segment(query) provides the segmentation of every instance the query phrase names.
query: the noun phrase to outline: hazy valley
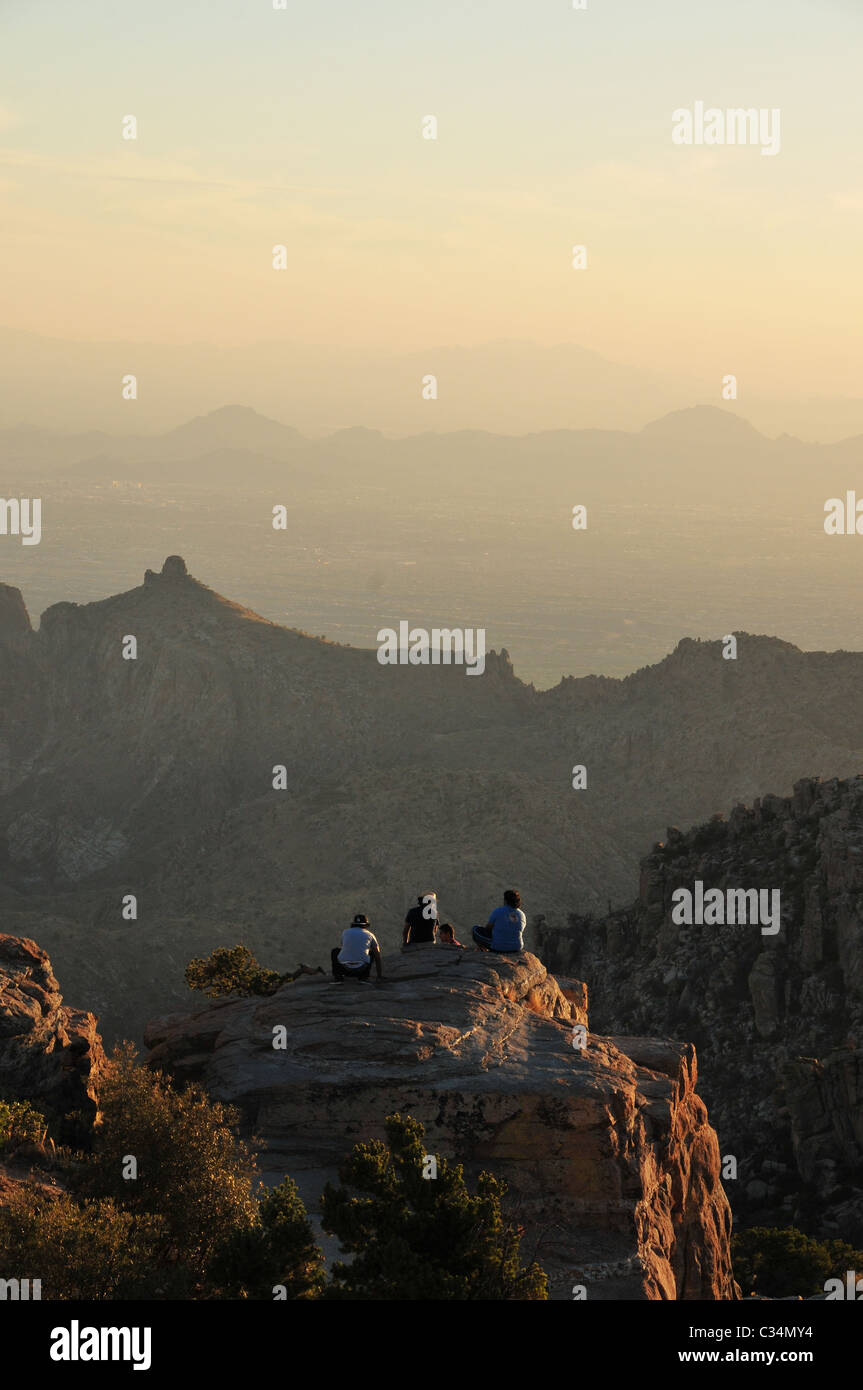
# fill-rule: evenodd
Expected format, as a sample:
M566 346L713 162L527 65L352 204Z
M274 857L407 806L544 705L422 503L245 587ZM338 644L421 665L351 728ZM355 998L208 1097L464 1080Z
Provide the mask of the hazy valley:
M521 679L549 688L566 675L625 675L663 658L683 636L718 637L735 629L775 635L807 649L858 648L863 584L854 538L824 535L824 502L854 486L859 439L829 446L766 438L728 412L706 407L675 413L638 432L585 430L506 437L474 431L388 439L375 430L346 430L317 441L246 409L231 406L159 436L63 435L23 430L3 432L6 495L43 498L43 536L38 548L3 539L3 578L24 590L33 615L64 598L90 602L137 583L155 556L182 553L193 573L213 574L213 554L218 554L217 587L271 620L363 648L373 645L377 630L405 618L422 625L482 626L494 648L507 647ZM587 506L587 530L572 530L572 507ZM287 530L272 529L273 506L287 507Z

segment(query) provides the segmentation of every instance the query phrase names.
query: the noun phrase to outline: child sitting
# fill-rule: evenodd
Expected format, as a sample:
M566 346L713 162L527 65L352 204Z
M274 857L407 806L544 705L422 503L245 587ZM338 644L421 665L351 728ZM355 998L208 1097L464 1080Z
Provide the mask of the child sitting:
M454 934L454 930L452 925L448 923L439 924L438 930L439 944L441 945L454 947L460 949L465 949L464 944L457 941Z

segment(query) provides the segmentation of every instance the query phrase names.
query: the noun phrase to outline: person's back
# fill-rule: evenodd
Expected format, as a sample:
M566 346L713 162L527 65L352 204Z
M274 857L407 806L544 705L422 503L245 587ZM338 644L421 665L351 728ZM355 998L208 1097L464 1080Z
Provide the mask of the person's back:
M526 916L521 909L505 903L490 914L489 922L492 926L492 949L499 952L519 952L523 950L523 936L526 925Z
M403 933L403 945L412 945L434 942L437 928L437 900L435 892L418 895L416 906L406 912Z
M375 965L378 980L382 979L382 964L380 948L376 938L371 931L368 917L364 914L356 914L351 925L343 931L341 947L332 947L331 956L332 974L337 983L350 978L363 981L368 979L372 964Z
M343 931L341 946L338 957L341 964L352 966L363 966L369 958L372 948L378 947L378 943L374 935L366 926L353 925Z
M474 926L472 934L476 945L482 950L490 950L500 953L518 953L524 950L523 938L526 925L526 916L520 907L521 897L517 890L507 890L504 894L504 904L493 911L484 927Z

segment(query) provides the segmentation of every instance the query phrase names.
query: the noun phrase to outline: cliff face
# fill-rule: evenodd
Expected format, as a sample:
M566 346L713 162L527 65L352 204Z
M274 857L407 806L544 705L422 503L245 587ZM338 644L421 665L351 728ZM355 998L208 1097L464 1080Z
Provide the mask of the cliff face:
M86 1135L98 1111L98 1083L105 1059L94 1015L64 1005L47 955L32 941L0 934L0 1098L27 1100L56 1121L55 1133L68 1142L76 1142Z
M584 1283L589 1298L718 1299L735 1297L729 1259L730 1210L719 1180L719 1150L703 1104L695 1092L696 1065L693 1047L664 1040L589 1036L584 1051L572 1048L573 1024L587 1022L585 987L577 981L555 981L529 953L515 960L430 946L384 958L385 982L335 984L323 976L304 976L269 997L215 1002L193 1015L174 1015L155 1021L146 1029L150 1064L181 1078L198 1078L215 1097L238 1104L268 1150L263 1166L298 1177L313 1171L320 1187L355 1141L382 1136L384 1117L393 1112L411 1113L426 1125L428 1150L461 1160L471 1175L486 1166L506 1179L527 1232L525 1244L551 1272L553 1296L571 1299L573 1284Z
M862 776L848 782L801 780L790 798L769 796L682 835L676 828L642 861L640 895L631 907L600 918L572 916L567 926L545 922L540 928L541 949L551 968L584 971L592 981L594 1012L604 1029L665 1029L693 1038L703 1063L705 1096L724 1151L738 1160L738 1179L727 1187L736 1214L771 1223L790 1218L824 1235L863 1241L863 783ZM781 925L777 935L763 935L758 925L676 925L672 920L672 892L699 880L707 887L780 889Z

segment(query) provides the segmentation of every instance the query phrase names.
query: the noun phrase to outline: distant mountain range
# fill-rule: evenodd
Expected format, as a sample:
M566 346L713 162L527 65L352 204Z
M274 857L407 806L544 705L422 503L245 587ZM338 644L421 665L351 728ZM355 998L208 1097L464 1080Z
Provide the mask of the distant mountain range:
M513 884L521 889L529 913L562 923L570 911L598 911L633 895L639 855L668 823L687 825L768 791L785 794L801 774L848 776L863 766L863 652L807 653L777 639L739 634L737 661L722 660L721 643L683 640L667 658L622 680L585 676L540 692L518 680L504 652L487 656L485 675L469 679L459 667L380 666L374 652L335 645L264 620L199 584L176 559L136 588L98 603L56 603L33 632L19 591L0 585L0 902L7 932L33 937L51 953L75 997L87 999L109 1037L138 1031L146 1018L185 998L182 969L190 957L242 939L274 968L320 963L354 912L367 911L387 950L397 943L405 910L420 892L437 889L443 913L464 935ZM571 787L575 764L587 766L587 790ZM137 637L137 660L122 659L123 638ZM137 898L137 920L122 918L124 896ZM272 789L276 766L287 769L287 790Z
M344 429L315 440L246 406L229 405L159 434L59 433L21 428L0 430L0 445L7 463L7 491L44 477L175 483L199 487L225 486L238 488L289 483L305 488L342 481L361 487L386 486L388 497L413 497L420 506L430 497L462 495L486 486L505 487L517 513L524 491L559 499L563 488L588 488L590 500L608 501L610 495L692 502L708 510L717 498L781 509L805 496L816 509L817 523L824 498L856 485L863 434L830 445L808 444L789 436L771 439L728 410L702 405L672 412L633 432L617 430L549 430L515 436L482 431L426 432L395 439L365 428Z
M223 347L207 343L163 343L61 340L0 326L0 426L42 425L65 432L104 428L110 431L153 433L169 428L191 413L203 415L228 400L239 400L276 419L289 420L307 435L318 436L359 425L382 430L389 435L477 430L520 435L545 429L637 430L656 417L694 403L722 406L722 379L623 362L574 343L543 345L523 340L499 340L468 346L439 344L402 352L275 341ZM828 443L863 432L863 398L769 397L751 380L740 378L739 399L725 408L748 418L767 435L789 433ZM120 384L129 373L138 378L137 400L124 400ZM430 373L438 379L437 400L423 400L422 381Z

